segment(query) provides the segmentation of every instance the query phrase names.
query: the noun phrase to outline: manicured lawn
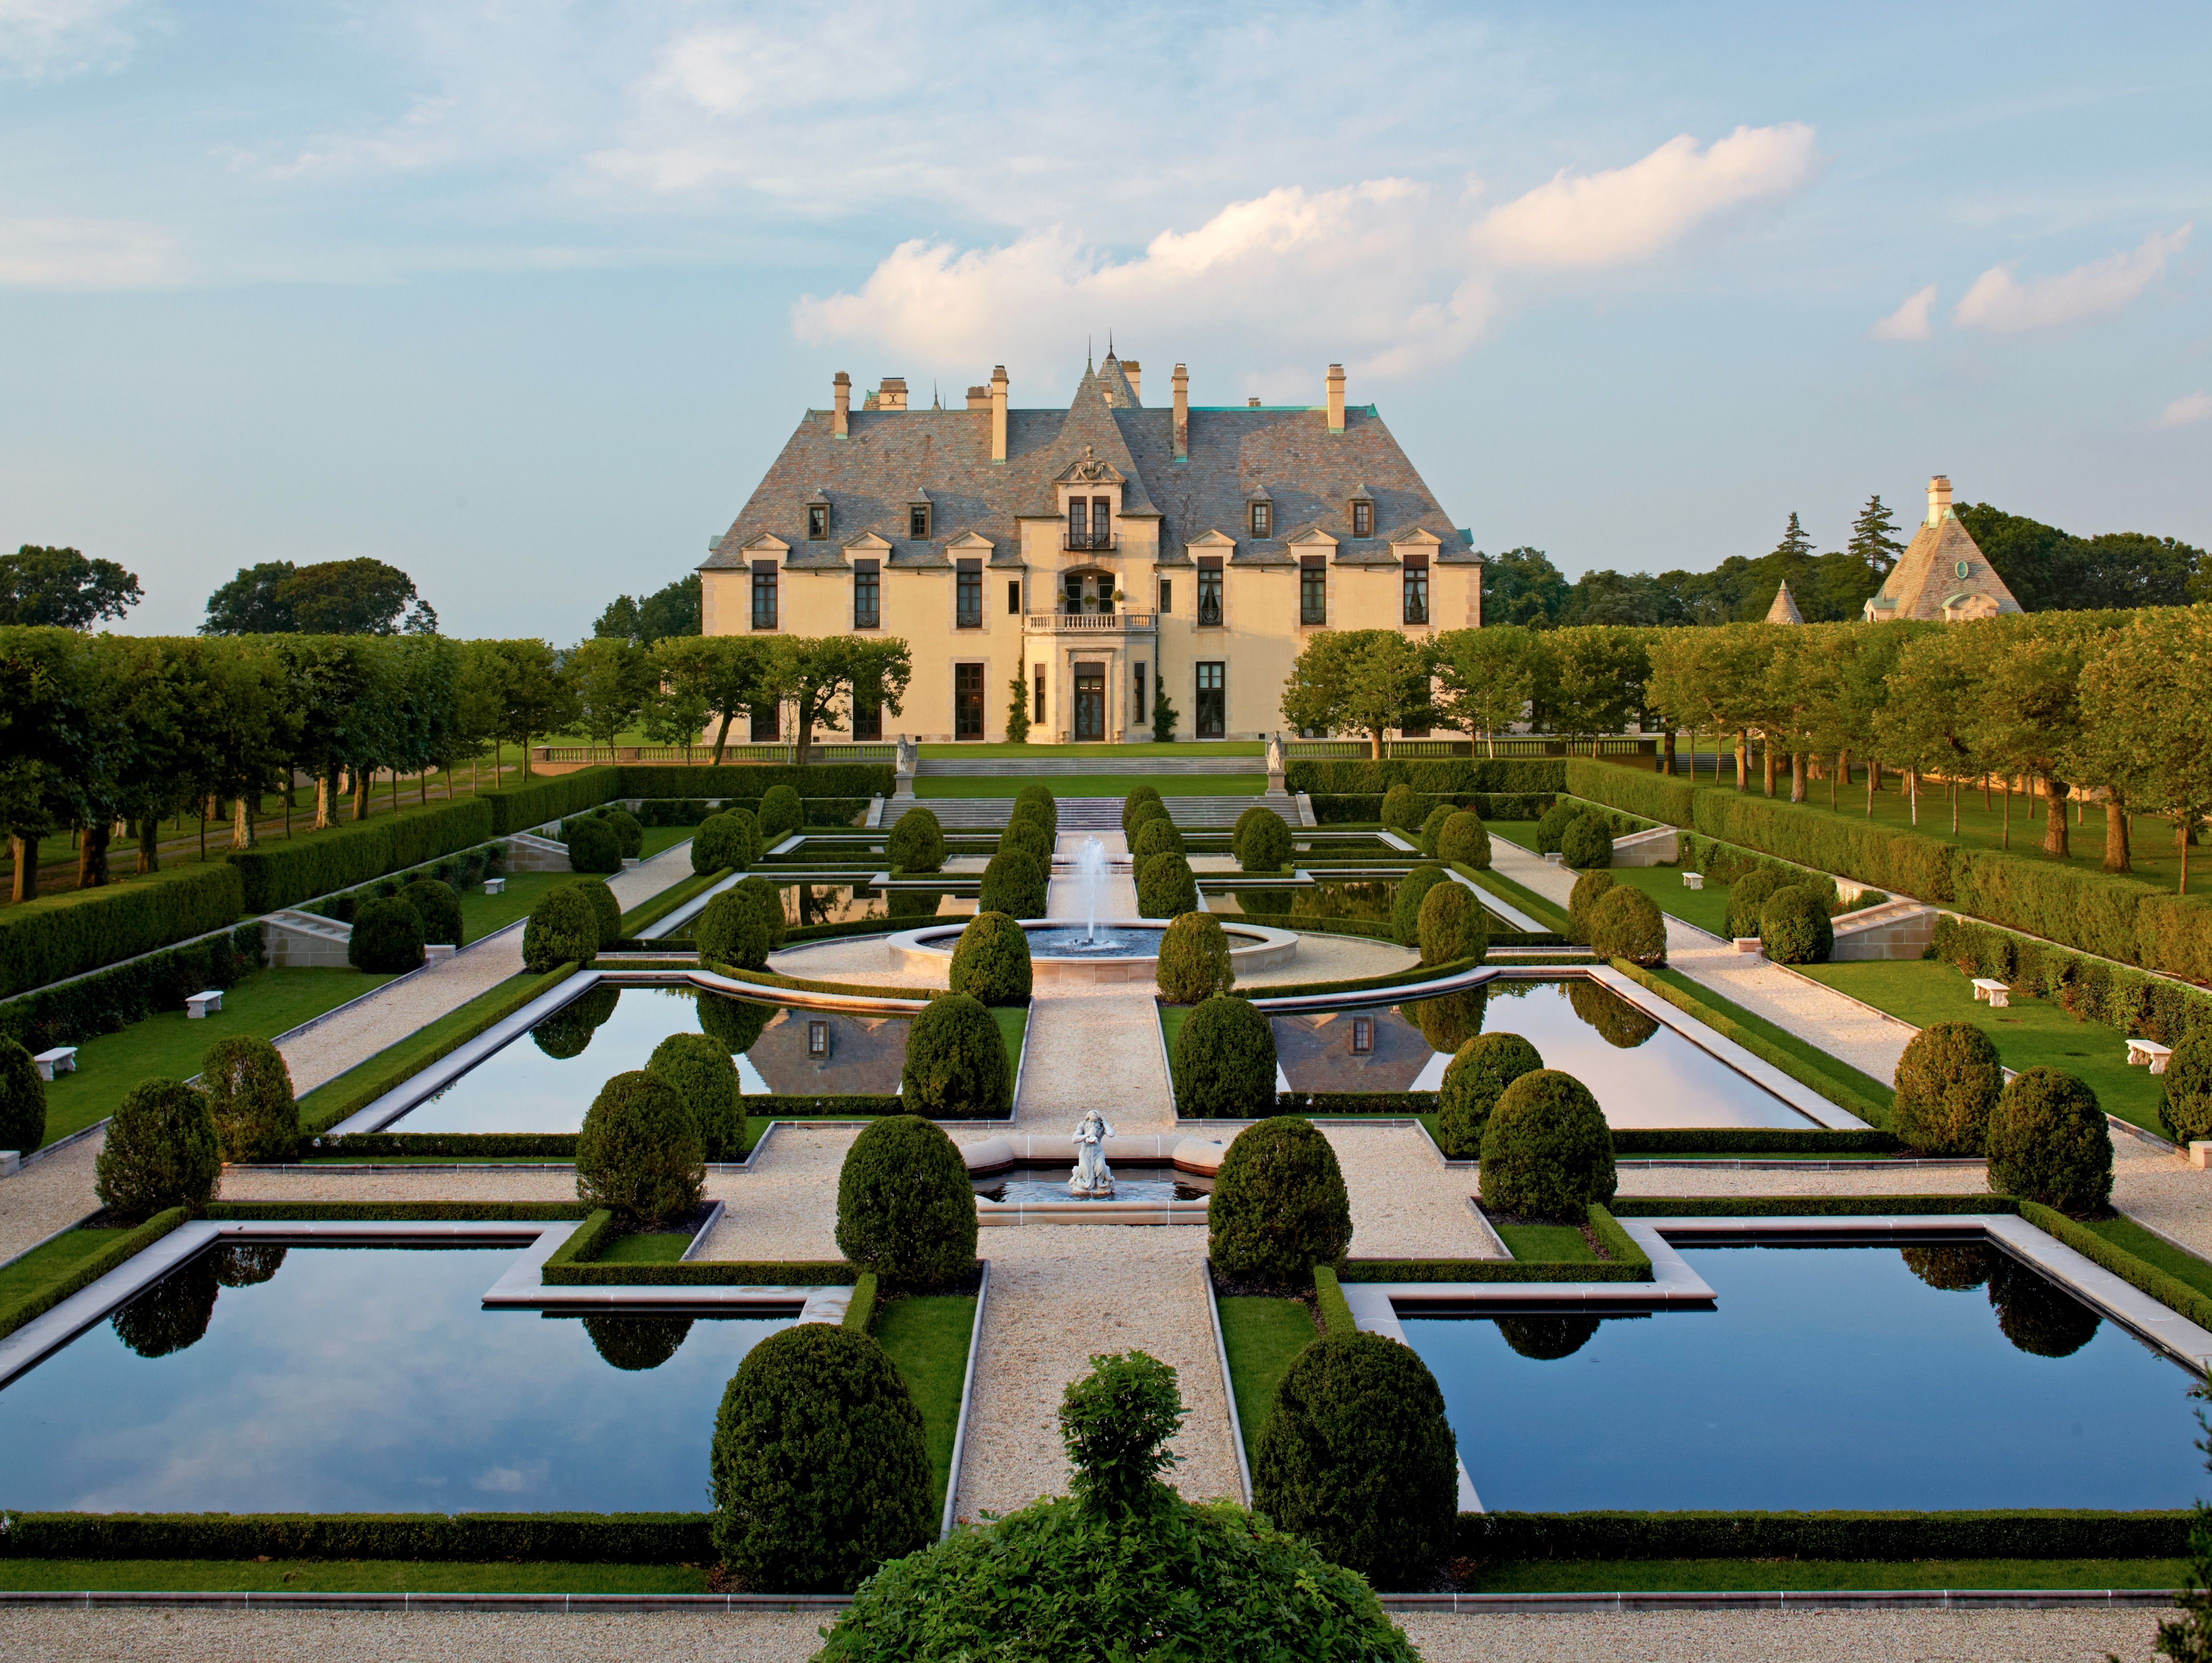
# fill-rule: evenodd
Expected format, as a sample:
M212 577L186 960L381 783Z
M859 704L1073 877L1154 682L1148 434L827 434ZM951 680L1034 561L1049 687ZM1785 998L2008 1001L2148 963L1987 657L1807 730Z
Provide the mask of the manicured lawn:
M919 749L922 758L1050 756L1054 757L1092 756L1103 759L1159 756L1217 757L1264 756L1262 743L1216 741L1159 743L1151 742L1111 744L1094 743L1011 744L1007 743L944 743L922 744Z
M630 1233L618 1236L600 1253L594 1262L625 1264L661 1264L680 1262L692 1239L691 1235L672 1231Z
M1873 1078L1822 1051L1810 1042L1734 1004L1702 984L1672 968L1662 968L1650 974L1753 1032L1789 1056L1796 1066L1789 1071L1809 1083L1808 1075L1821 1076L1873 1099L1886 1108L1893 1102L1893 1083ZM1809 967L1820 969L1877 967Z
M1255 1454L1262 1427L1272 1410L1279 1383L1292 1360L1318 1335L1310 1312L1301 1300L1263 1297L1222 1297L1217 1302L1248 1464Z
M1617 884L1642 889L1662 912L1717 936L1723 935L1729 896L1729 887L1709 880L1702 890L1692 890L1683 886L1681 869L1667 867L1621 868L1610 869Z
M0 1310L3 1310L55 1281L66 1277L82 1262L128 1232L121 1229L78 1229L57 1237L0 1269Z
M705 1568L627 1564L333 1561L58 1560L0 1557L0 1587L13 1590L222 1591L320 1593L447 1592L617 1593L707 1593Z
M1027 1007L993 1007L991 1012L1006 1047L1011 1075L1018 1074L1020 1068L1028 1012Z
M1594 1252L1580 1229L1571 1225L1549 1224L1522 1225L1500 1224L1493 1222L1493 1225L1515 1259L1543 1262L1598 1262L1598 1255Z
M2053 1003L2016 992L2007 1009L1996 1010L1973 998L1970 979L1950 963L1929 961L1857 962L1799 967L1810 977L1921 1028L1942 1021L1967 1022L1989 1034L2006 1066L2017 1070L2046 1065L2075 1074L2093 1088L2105 1110L2154 1132L2160 1132L2157 1113L2163 1083L2143 1067L2128 1067L2124 1037L2100 1023L2077 1019Z
M921 1414L932 1467L935 1507L941 1510L950 1478L951 1458L976 1303L973 1296L941 1296L895 1299L879 1307L873 1327L874 1337L892 1359Z
M559 884L574 881L577 874L563 872L522 872L508 877L504 894L495 896L484 895L480 886L464 894L461 899L465 940L471 944L526 917L547 891ZM648 859L696 835L695 828L648 827L644 829L643 859ZM679 871L671 875L670 886L687 880L691 874Z
M79 1045L76 1071L58 1077L48 1086L47 1141L68 1135L109 1117L130 1089L148 1077L187 1078L200 1072L204 1053L218 1040L240 1034L269 1039L375 988L392 978L343 968L270 968L253 972L225 992L222 1011L195 1022L182 1011L159 1012L117 1033L88 1039Z
M1034 776L918 776L914 784L918 798L1012 798L1028 783L1042 783L1058 798L1123 798L1141 785L1150 785L1163 795L1260 795L1267 789L1265 774L1224 775L1147 774L1133 773L1121 774Z
M1464 1591L1483 1593L1745 1590L2077 1588L2178 1588L2185 1566L2179 1560L1997 1560L1887 1562L1778 1560L1566 1561L1496 1562L1484 1565ZM2148 1611L2142 1617L2147 1636L2153 1618Z
M2116 1247L2120 1247L2209 1296L2212 1296L2212 1263L2179 1247L2123 1215L2106 1219L2085 1221L2085 1227Z
M1172 1083L1172 1064L1176 1044L1182 1027L1194 1006L1158 1005L1157 1009Z

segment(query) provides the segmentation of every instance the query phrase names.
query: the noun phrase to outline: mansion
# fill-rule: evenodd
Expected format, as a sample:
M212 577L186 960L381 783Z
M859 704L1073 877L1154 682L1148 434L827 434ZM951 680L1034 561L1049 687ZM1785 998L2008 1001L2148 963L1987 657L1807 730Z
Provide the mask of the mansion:
M1395 628L1414 638L1480 624L1481 562L1371 406L1346 406L1342 368L1330 366L1322 406L1192 405L1185 367L1174 367L1170 405L1142 404L1139 364L1109 355L1085 373L1066 409L1012 409L1003 367L958 410L909 408L904 381L888 378L854 410L848 375L835 376L832 408L808 412L701 569L704 634L884 632L908 642L914 671L901 716L858 711L851 737L1001 741L1018 679L1037 742L1149 739L1157 699L1170 701L1177 738L1255 738L1284 729L1280 694L1306 636L1322 629Z

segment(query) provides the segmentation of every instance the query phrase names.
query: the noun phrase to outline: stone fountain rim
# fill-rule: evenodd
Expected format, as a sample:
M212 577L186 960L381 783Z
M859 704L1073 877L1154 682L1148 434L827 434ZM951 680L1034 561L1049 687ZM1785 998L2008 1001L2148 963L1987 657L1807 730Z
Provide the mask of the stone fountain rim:
M1270 963L1294 954L1298 940L1297 933L1240 920L1233 924L1223 920L1224 933L1231 939L1231 962ZM886 943L895 962L906 956L949 960L966 923L948 920L892 935ZM1063 967L1157 963L1157 952L1109 956L1033 954L1032 964ZM1144 929L1164 932L1170 920L1114 918L1097 920L1097 926L1112 929ZM1085 927L1086 920L1045 918L1017 920L1025 931Z

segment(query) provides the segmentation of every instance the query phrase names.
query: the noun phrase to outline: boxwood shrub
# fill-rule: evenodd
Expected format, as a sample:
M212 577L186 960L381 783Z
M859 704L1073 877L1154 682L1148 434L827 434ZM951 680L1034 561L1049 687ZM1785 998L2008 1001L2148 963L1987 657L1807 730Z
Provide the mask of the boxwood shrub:
M1457 810L1451 804L1443 804L1431 809L1424 820L1415 840L1421 853L1432 859L1438 855L1438 837L1443 826Z
M2180 1143L2212 1138L2212 1028L2186 1036L2174 1046L2161 1081L2160 1120L2170 1135Z
M799 792L787 784L779 784L768 788L761 797L757 819L764 843L771 847L805 826L805 814Z
M1480 1177L1482 1203L1486 1210L1522 1217L1582 1222L1590 1205L1610 1202L1616 1190L1617 1178L1611 1135L1601 1112L1588 1089L1572 1076L1556 1070L1541 1069L1521 1076L1507 1087L1492 1110L1481 1142Z
M788 930L781 889L769 879L757 874L742 878L729 893L743 898L762 926L767 938L767 950L772 952L782 947Z
M1186 847L1182 835L1171 822L1164 818L1154 817L1146 820L1139 828L1133 850L1133 859L1139 867L1151 858L1162 853L1186 854Z
M568 852L572 869L581 873L611 874L623 869L620 846L614 829L601 818L588 818L574 822L568 839Z
M459 947L465 944L464 920L459 896L450 884L426 876L411 881L402 889L399 897L413 909L421 923L422 941Z
M1560 850L1565 865L1577 871L1608 867L1612 859L1612 835L1609 824L1597 814L1585 813L1571 820L1560 832Z
M1039 781L1032 780L1024 785L1016 798L1016 813L1034 810L1042 813L1048 831L1056 836L1058 828L1058 814L1056 800L1049 788Z
M1300 1116L1276 1116L1261 1120L1235 1136L1222 1158L1208 1208L1208 1258L1223 1274L1232 1278L1303 1287L1316 1264L1330 1265L1345 1256L1353 1235L1347 1192L1334 1151L1322 1132Z
M734 888L713 896L694 922L692 933L702 965L718 964L754 970L763 969L770 949L769 928L750 896L738 895Z
M1567 933L1569 940L1578 944L1589 944L1589 914L1600 901L1618 886L1618 881L1608 871L1595 870L1583 872L1577 876L1571 891L1568 910L1569 924Z
M1126 836L1133 850L1135 840L1144 825L1153 819L1172 822L1171 814L1159 797L1155 795L1148 798L1139 798L1125 806Z
M1002 847L987 864L979 889L979 910L997 912L1016 919L1043 918L1047 913L1048 874L1033 856L1019 848Z
M1259 1118L1269 1114L1274 1107L1278 1059L1270 1020L1246 999L1218 993L1200 1003L1184 1021L1173 1045L1172 1068L1177 1114L1188 1118Z
M606 810L602 817L605 822L615 833L620 854L626 859L636 859L641 856L644 829L641 822L625 809L614 807Z
M992 1118L1010 1114L1012 1099L1011 1070L996 1022L980 1001L967 993L951 993L931 1000L911 1022L900 1095L909 1113L931 1120Z
M977 913L963 929L952 956L949 982L951 992L969 994L988 1006L1022 1006L1030 1004L1033 984L1033 969L1026 932L1017 920L1002 913L986 911Z
M730 869L740 869L750 864L749 846L740 824L733 816L726 813L711 816L701 823L691 842L690 860L694 874L703 876Z
M221 1154L206 1096L198 1089L179 1081L156 1078L143 1081L127 1092L110 1121L105 1141L95 1162L95 1190L103 1203L125 1219L140 1220L173 1206L198 1212L214 1197L221 1173Z
M1566 828L1587 811L1581 804L1562 800L1556 803L1539 818L1534 835L1536 849L1540 855L1561 852L1563 837Z
M1434 841L1433 853L1444 862L1459 864L1478 870L1487 870L1492 862L1490 837L1480 816L1464 810L1451 814L1442 826Z
M1156 970L1156 984L1161 996L1171 1004L1193 1004L1229 990L1236 980L1229 943L1219 920L1210 913L1190 912L1174 918L1163 935Z
M1149 920L1172 919L1198 908L1199 898L1194 877L1187 859L1180 854L1162 852L1139 864L1137 889L1139 915Z
M1001 834L998 847L1000 851L1018 850L1028 855L1043 871L1049 872L1054 846L1054 839L1047 830L1042 820L1032 816L1012 821Z
M690 1112L699 1129L703 1159L710 1163L743 1161L747 1148L749 1126L739 1078L730 1052L714 1036L703 1031L672 1034L660 1041L650 1056L646 1070L667 1083Z
M1743 876L1729 885L1723 932L1733 938L1747 938L1759 934L1760 922L1765 903L1776 893L1788 885L1788 875L1776 868L1762 866Z
M525 968L532 974L543 974L568 963L588 964L598 954L599 941L598 920L590 902L571 885L560 885L548 890L533 907L525 927L523 948Z
M1758 932L1769 960L1787 965L1826 962L1833 945L1833 931L1823 895L1810 887L1792 884L1777 889L1760 908Z
M1161 795L1156 788L1149 786L1139 786L1127 795L1124 800L1121 815L1125 835L1133 838L1134 834L1133 819L1138 804L1148 801L1158 804L1161 800Z
M648 1070L617 1074L600 1089L585 1118L576 1146L576 1193L581 1200L643 1223L657 1224L696 1206L703 1184L703 1141L699 1120L665 1078Z
M1589 943L1597 956L1605 960L1623 959L1648 969L1663 966L1667 957L1667 934L1665 920L1654 901L1640 889L1621 885L1604 895L1589 914Z
M1519 1078L1545 1066L1536 1047L1522 1035L1508 1032L1474 1035L1458 1047L1444 1071L1437 1101L1438 1144L1447 1156L1462 1161L1479 1158L1490 1116L1505 1089Z
M0 1038L0 1148L28 1155L44 1142L47 1111L46 1082L41 1078L31 1053L12 1039Z
M1287 824L1272 810L1255 806L1241 816L1232 841L1232 852L1242 870L1247 872L1277 872L1291 863L1293 853L1292 835Z
M1419 826L1422 811L1415 793L1410 785L1401 783L1389 786L1383 794L1380 819L1385 827L1403 832L1412 832Z
M272 1162L291 1160L298 1150L300 1122L293 1084L285 1060L271 1042L258 1036L235 1035L219 1040L205 1053L200 1075L223 1158L231 1162Z
M2051 1067L2037 1065L2021 1073L2005 1086L1990 1118L1987 1135L1988 1181L1992 1192L2011 1194L2078 1217L2096 1212L2108 1202L2113 1183L2112 1141L2106 1118L2094 1091L2077 1077Z
M568 884L592 907L601 948L621 937L622 909L611 888L602 878L577 878Z
M941 826L935 814L927 808L917 807L904 811L887 838L887 854L893 873L921 873L939 871L945 857L945 843Z
M1945 1022L1925 1027L1908 1042L1897 1069L1890 1129L1908 1146L1923 1156L1974 1156L1984 1153L1990 1116L2003 1088L2002 1065L1994 1044L1980 1029L1964 1022Z
M941 1287L965 1278L975 1268L978 1224L975 1198L963 1157L944 1130L916 1114L905 1114L877 1120L863 1129L847 1151L838 1186L836 1241L847 1259L896 1286L921 1289Z
M1420 902L1418 927L1422 964L1434 965L1469 960L1480 964L1486 956L1488 945L1487 913L1474 895L1458 882L1431 886Z
M1405 947L1419 946L1419 913L1430 888L1449 880L1449 873L1441 865L1423 865L1417 866L1400 882L1392 903L1391 925L1395 939Z
M364 903L356 913L348 944L348 960L356 968L370 974L398 974L417 968L424 961L421 918L407 901L395 896L374 898Z

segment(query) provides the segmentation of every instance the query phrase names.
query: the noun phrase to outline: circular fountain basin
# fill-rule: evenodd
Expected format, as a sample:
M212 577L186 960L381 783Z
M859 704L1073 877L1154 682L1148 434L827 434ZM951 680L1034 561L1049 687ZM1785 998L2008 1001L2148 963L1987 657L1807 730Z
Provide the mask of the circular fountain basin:
M1023 920L1030 945L1033 979L1036 984L1152 982L1156 977L1159 944L1167 926L1162 922L1137 920L1100 920L1095 926L1065 920ZM965 922L947 921L891 936L887 943L891 968L928 974L945 974ZM1250 972L1289 962L1297 951L1297 938L1295 932L1224 920L1232 963L1240 979Z

